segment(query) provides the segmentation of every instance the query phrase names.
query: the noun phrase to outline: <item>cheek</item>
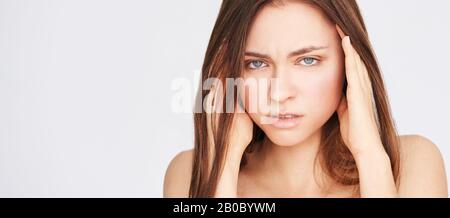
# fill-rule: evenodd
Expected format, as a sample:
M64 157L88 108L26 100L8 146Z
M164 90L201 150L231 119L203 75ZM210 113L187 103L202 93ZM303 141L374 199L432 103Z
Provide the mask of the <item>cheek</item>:
M240 86L241 91L239 94L240 97L243 101L244 107L247 113L253 122L258 123L259 123L260 117L256 110L257 104L257 97L254 96L259 94L259 93L254 91L258 89L257 88L252 86L253 83L247 83L246 82L247 86ZM254 78L250 79L254 81ZM245 79L244 77L244 80L249 81Z
M311 80L307 87L304 90L305 95L308 96L309 101L311 107L310 110L319 112L318 115L331 116L337 108L343 93L343 82L344 76L342 70L339 70L339 68L331 67L319 73L315 78Z
M258 105L258 98L260 102L262 97L268 97L266 96L268 92L268 84L270 81L270 75L260 74L262 75L244 75L243 78L244 83L241 83L239 87L241 91L240 96L243 101L245 108L249 113L256 113L265 105Z
M245 74L242 76L245 86L241 83L239 87L240 91L239 95L243 101L245 109L248 114L252 120L256 123L260 123L262 115L261 110L267 109L266 104L258 104L260 100L259 99L265 97L261 95L267 95L268 91L267 82L270 81L270 75L264 74L254 75L256 74L246 75Z
M244 84L240 84L239 88L240 90L240 95L241 99L243 99L244 106L248 113L249 109L249 105L251 104L254 104L255 98L251 96L254 95L254 91L250 91L253 90L257 87L253 87L253 82L251 81L255 81L255 79L247 76L248 77L244 76L243 78L244 80Z

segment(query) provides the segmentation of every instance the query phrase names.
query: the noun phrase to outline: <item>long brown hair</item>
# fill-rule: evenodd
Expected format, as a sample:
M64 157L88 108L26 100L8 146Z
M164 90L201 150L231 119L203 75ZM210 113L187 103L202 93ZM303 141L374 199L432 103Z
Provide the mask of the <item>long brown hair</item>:
M330 20L340 26L346 35L350 36L354 48L360 55L367 68L372 84L380 137L391 162L392 170L395 180L398 181L399 165L398 138L390 110L388 99L380 70L368 36L366 28L358 6L355 0L309 0L305 1L312 4L321 9ZM279 2L279 0L223 0L208 46L203 64L201 82L205 81L209 78L217 78L224 82L226 78L239 78L243 68L244 49L250 27L258 11L266 5ZM213 197L224 162L228 145L230 128L234 117L234 113L221 113L215 126L221 130L209 135L207 128L207 113L202 109L202 113L194 113L195 143L192 173L189 193L189 197ZM322 135L320 151L323 158L321 164L327 174L336 182L343 185L359 185L359 180L356 165L353 157L341 137L337 114L335 113L322 128ZM248 146L246 152L252 151L254 147L254 142L263 139L266 134L254 124L254 131L252 143ZM209 92L200 87L197 98L205 99ZM245 154L241 163L245 165Z

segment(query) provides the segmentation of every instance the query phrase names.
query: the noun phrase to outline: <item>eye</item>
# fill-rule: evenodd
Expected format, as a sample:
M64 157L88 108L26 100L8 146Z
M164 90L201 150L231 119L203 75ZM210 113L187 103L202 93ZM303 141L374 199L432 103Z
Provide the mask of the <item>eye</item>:
M307 66L312 66L317 64L318 60L315 58L309 57L305 57L307 58L303 58L302 61L301 59L299 63L302 65Z
M263 68L267 66L267 64L262 61L258 60L252 60L254 61L250 61L247 63L247 67L250 69L254 70Z

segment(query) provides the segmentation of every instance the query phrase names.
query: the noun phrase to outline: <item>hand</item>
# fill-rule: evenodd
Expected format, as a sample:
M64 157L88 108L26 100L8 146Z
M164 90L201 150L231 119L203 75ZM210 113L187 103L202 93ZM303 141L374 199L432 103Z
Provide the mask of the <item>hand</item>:
M237 187L241 160L245 150L252 140L253 130L253 122L244 110L240 108L242 110L237 110L240 106L240 104L236 104L234 117L232 123L229 135L229 144L227 147L227 156L225 160L223 171L219 177L214 197L237 197ZM213 141L210 141L210 158L213 158L214 151L215 147L213 138L219 130L217 125L216 125L212 125L212 120L217 124L219 115L215 113L215 108L221 106L222 98L217 98L223 96L223 94L220 86L214 86L207 98L207 104L212 107L209 114L207 110L207 120L208 138ZM212 163L212 159L210 159L210 163Z
M379 152L384 150L378 130L376 114L376 109L374 104L372 86L366 66L356 51L351 44L350 38L343 33L339 26L336 27L342 40L342 45L345 55L345 70L347 81L347 92L342 98L337 110L342 138L354 157L364 153Z
M360 193L361 197L397 197L397 190L389 158L383 146L378 129L375 104L374 105L372 86L366 66L351 44L350 38L344 34L340 28L336 26L342 39L342 45L345 55L345 70L347 81L347 92L342 98L337 110L342 138L352 154L355 160L358 169Z
M234 116L232 124L229 135L229 143L228 150L232 156L239 157L239 161L252 139L253 135L253 122L243 107L239 103L235 105ZM211 88L210 93L207 100L209 105L211 105L211 113L207 113L207 123L210 125L212 120L216 121L214 125L208 126L208 133L211 139L218 134L212 134L219 131L218 120L219 116L216 112L216 107L218 107L221 102L223 98L223 94L222 90L220 86L215 85Z

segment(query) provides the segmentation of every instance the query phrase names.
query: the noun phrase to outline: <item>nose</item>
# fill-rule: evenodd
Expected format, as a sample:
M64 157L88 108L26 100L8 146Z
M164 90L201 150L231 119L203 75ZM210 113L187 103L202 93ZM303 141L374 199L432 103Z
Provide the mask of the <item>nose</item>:
M294 99L296 95L296 89L295 82L288 71L283 71L282 69L278 69L274 76L270 84L269 95L271 102L281 104L285 103L287 101Z

